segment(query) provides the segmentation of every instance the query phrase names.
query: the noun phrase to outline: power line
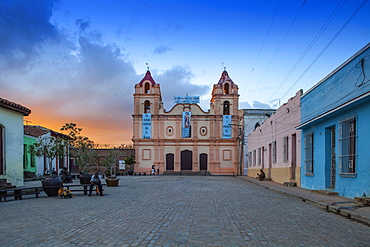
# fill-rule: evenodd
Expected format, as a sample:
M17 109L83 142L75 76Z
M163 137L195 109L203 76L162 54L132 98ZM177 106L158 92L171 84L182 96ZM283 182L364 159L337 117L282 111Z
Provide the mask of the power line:
M366 3L369 0L364 0L360 5L355 11L347 20L343 25L328 43L322 50L318 55L305 70L299 77L285 93L282 97L283 99L291 90L302 78L311 68L323 54L335 40L345 28L352 20L362 8Z
M328 18L320 29L302 54L292 68L285 77L269 98L268 101L270 101L283 85L292 74L308 53L317 41L339 11L342 7L344 4L346 0L343 1L341 0Z
M300 13L302 9L305 4L306 1L304 1L304 2L299 9L297 13L284 37L277 49L271 60L266 69L261 78L257 84L250 97L249 99L250 101L254 93L263 79L266 73L270 67L276 56L281 47L289 33L296 20Z
M244 93L251 78L254 70L258 62L259 58L261 54L265 44L268 36L269 36L270 31L275 19L281 4L282 0L280 0L280 1L274 14L273 18L271 22L268 30L265 37L259 52L257 56L256 60L253 66L249 77L242 94L244 94Z

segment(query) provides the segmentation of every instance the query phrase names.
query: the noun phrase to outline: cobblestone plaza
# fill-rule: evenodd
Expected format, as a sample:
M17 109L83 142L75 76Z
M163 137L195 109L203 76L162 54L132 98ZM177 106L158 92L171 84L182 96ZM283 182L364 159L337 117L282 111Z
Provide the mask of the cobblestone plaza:
M332 213L328 213L314 206L271 191L231 176L126 176L121 178L119 187L105 187L105 197L96 196L88 197L77 191L74 198L70 199L51 198L42 193L39 198L27 196L22 200L4 202L0 203L0 214L2 221L0 228L0 246L370 246L370 227Z

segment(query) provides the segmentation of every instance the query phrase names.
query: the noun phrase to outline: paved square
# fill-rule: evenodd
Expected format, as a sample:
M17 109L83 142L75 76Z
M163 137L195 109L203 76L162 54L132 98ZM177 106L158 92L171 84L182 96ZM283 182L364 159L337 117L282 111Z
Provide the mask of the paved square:
M105 187L105 197L95 196L89 197L80 192L75 192L75 198L70 199L50 198L41 193L41 198L35 198L33 194L20 201L10 201L0 203L1 224L0 229L0 246L370 246L370 227L322 210L310 205L230 176L123 176L118 187Z

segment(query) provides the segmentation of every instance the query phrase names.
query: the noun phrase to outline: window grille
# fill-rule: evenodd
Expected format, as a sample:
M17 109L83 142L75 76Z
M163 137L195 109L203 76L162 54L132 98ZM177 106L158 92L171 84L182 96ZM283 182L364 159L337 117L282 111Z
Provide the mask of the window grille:
M258 163L260 166L261 162L261 148L258 148Z
M277 159L277 154L276 141L273 141L272 144L272 162L275 163L276 163Z
M338 137L339 145L338 166L341 173L356 173L356 169L357 145L357 116L353 116L343 120L339 122L339 139Z
M305 135L304 143L305 157L305 172L308 173L313 173L314 171L314 137L312 132Z
M288 151L289 149L288 136L284 137L283 138L283 161L286 162L289 160L289 151Z

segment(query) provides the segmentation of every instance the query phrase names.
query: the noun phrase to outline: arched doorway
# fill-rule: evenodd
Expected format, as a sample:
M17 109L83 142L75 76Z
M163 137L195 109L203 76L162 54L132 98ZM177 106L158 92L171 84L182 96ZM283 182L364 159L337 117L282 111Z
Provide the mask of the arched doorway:
M192 170L192 151L186 150L182 151L181 152L181 170Z
M166 170L174 170L174 154L170 153L166 154Z
M207 161L208 163L207 158L208 160L207 154L203 153L202 154L201 153L199 157L200 165L200 170L207 170L208 166L207 168Z

